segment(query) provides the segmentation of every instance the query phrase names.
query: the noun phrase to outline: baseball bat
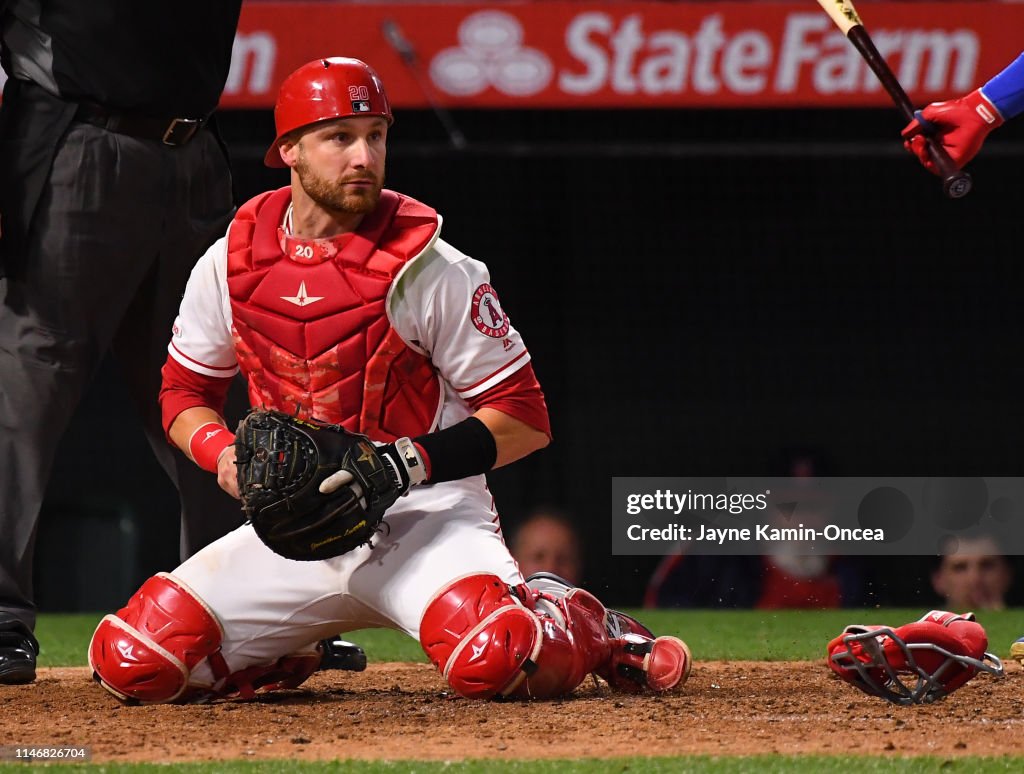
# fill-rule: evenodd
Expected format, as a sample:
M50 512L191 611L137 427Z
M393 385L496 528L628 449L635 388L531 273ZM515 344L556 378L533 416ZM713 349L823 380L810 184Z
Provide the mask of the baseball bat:
M876 47L861 20L851 0L817 0L821 6L862 56L908 122L917 118L923 124L928 151L942 179L944 192L948 198L961 198L971 191L972 179L969 173L959 169L939 142L927 134L929 124L917 117L912 103L893 72Z
M394 20L388 18L382 21L381 29L386 41L399 56L412 75L435 115L447 133L452 146L459 151L467 147L466 139L449 112L438 102L430 85L429 79L424 72L417 53L415 49Z

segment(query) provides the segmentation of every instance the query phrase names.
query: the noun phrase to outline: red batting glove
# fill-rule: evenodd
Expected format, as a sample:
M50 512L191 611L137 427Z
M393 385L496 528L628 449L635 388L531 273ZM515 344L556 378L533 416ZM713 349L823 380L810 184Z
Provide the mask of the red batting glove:
M963 97L952 100L930 104L920 111L922 117L936 127L933 138L941 143L958 168L962 168L977 154L989 132L1004 123L1004 118L990 101L978 89ZM903 129L904 147L918 158L924 167L934 174L940 174L931 159L925 138L927 131L916 118Z

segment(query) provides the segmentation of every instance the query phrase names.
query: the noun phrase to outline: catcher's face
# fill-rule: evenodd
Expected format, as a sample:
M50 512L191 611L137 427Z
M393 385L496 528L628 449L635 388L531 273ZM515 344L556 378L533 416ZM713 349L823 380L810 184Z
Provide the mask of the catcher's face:
M386 154L387 122L380 117L357 117L331 121L308 130L292 143L282 144L283 156L295 171L302 187L312 200L325 209L336 213L363 214L371 212L378 203L384 179Z

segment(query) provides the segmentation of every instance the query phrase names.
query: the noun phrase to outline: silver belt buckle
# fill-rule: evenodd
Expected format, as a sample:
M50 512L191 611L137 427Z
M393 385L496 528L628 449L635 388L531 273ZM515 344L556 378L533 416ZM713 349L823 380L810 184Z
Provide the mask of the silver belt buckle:
M164 144L172 146L178 146L183 145L189 141L199 129L202 122L201 119L197 119L175 118L169 125L163 136L162 140Z

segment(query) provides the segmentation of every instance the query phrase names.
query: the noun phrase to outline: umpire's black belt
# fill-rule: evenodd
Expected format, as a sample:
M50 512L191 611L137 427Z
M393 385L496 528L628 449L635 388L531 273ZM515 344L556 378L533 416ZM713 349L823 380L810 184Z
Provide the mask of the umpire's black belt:
M116 112L94 103L81 103L74 114L76 120L94 125L113 132L143 139L158 140L169 146L182 146L189 142L206 123L206 118L155 118L136 114Z

